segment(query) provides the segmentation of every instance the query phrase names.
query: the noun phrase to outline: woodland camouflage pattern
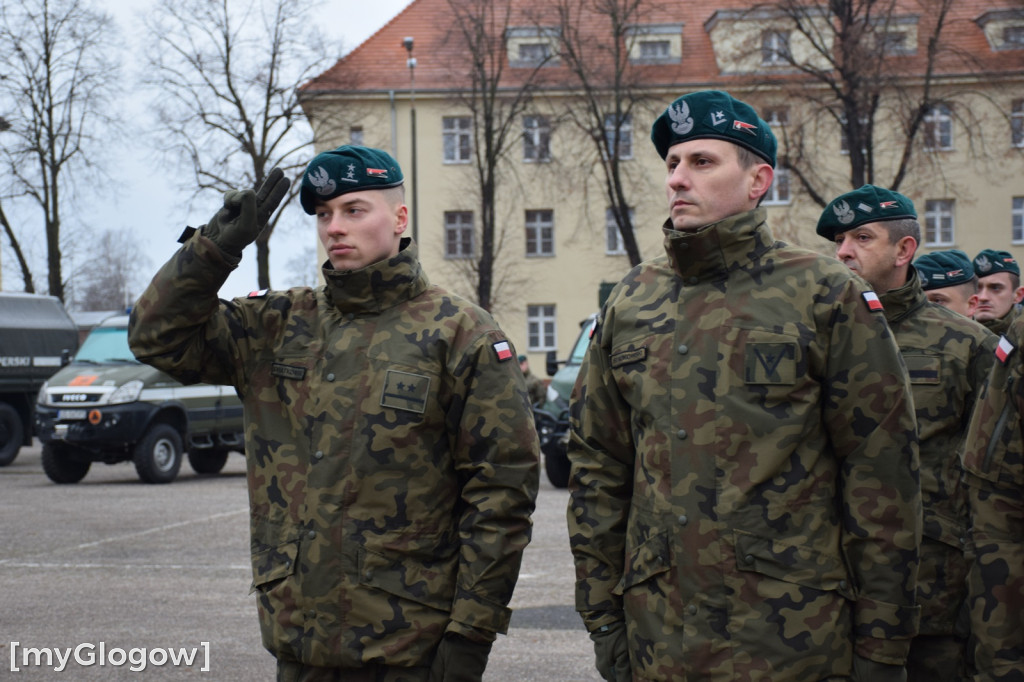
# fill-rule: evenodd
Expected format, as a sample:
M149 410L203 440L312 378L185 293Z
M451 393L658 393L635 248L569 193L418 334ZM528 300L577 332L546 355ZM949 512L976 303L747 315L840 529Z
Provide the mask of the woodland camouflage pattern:
M927 300L915 269L910 267L906 285L880 295L887 319L909 373L918 427L923 515L923 534L918 581L917 602L921 608L920 635L953 635L966 595L966 564L963 545L967 527L967 511L959 459L955 454L960 451L974 404L991 367L998 338L977 323ZM946 647L942 652L929 645L914 661L915 671L929 670L933 680L959 679L963 656L959 646Z
M255 294L246 299L219 302L215 295L234 265L212 242L197 233L158 273L132 313L130 344L139 358L187 383L202 381L236 386L245 406L247 475L250 495L252 567L264 645L280 659L327 667L359 667L369 662L398 666L427 666L445 630L487 642L508 629L510 599L530 532L538 479L538 446L523 380L512 345L508 360L500 360L493 344L507 341L490 316L479 308L428 283L411 242L394 258L349 273L325 269L326 287Z
M971 521L967 555L970 563L968 589L976 673L972 679L978 681L1024 682L1024 438L1022 416L1024 409L1024 318L1017 317L1006 335L1013 348L1004 361L997 359L972 417L963 454Z
M917 627L916 584L921 515L915 424L906 371L881 312L872 312L863 298L864 283L839 262L775 241L765 223L765 209L756 209L691 233L665 229L667 255L634 268L608 297L574 390L571 412L569 528L577 575L576 605L590 631L624 616L635 680L803 680L848 679L853 652L882 663L902 665Z

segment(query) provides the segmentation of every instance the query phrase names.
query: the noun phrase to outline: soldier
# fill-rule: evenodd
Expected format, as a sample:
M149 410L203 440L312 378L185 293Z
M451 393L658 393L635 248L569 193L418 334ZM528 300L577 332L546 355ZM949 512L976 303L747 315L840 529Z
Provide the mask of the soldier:
M670 217L664 226L666 255L636 266L611 292L592 336L571 400L569 531L577 572L576 604L594 643L598 669L606 680L848 680L898 681L919 612L914 604L921 516L915 422L906 371L876 298L858 278L836 260L774 240L759 203L772 183L777 143L769 127L750 106L721 91L701 91L677 98L653 124L651 138L667 167L666 187Z
M911 643L906 669L909 682L956 682L965 678L964 648L967 633L956 628L966 595L966 564L962 542L966 536L967 518L958 457L973 406L992 364L997 338L976 322L926 299L917 271L911 264L921 233L913 203L903 194L869 184L835 198L823 211L816 232L836 244L836 257L864 278L879 293L887 321L894 334L909 373L918 427L923 513L923 534L916 601L921 608L920 630ZM962 268L954 267L939 273L942 283L961 277Z
M962 460L968 496L970 519L967 552L969 562L968 599L973 645L974 682L1024 682L1024 420L1024 356L1021 349L1024 344L1024 317L1012 321L1006 336L1000 339L994 366L971 419Z
M543 381L531 372L527 355L522 354L518 356L519 365L526 383L529 398L531 405L535 405L543 403L546 397L546 387Z
M416 244L402 236L408 223L401 168L385 151L347 145L315 156L303 176L299 200L306 213L315 214L319 237L327 253L323 287L258 292L229 302L217 300L218 290L286 192L288 182L276 168L259 191L228 191L222 208L207 225L187 236L182 247L158 273L133 310L129 341L138 358L188 383L203 382L233 385L244 402L253 576L264 646L277 657L279 680L337 679L382 682L480 680L496 633L505 633L510 620L508 605L528 539L538 482L539 449L523 381L511 344L486 311L429 283L418 260Z
M995 334L1000 335L1005 333L1013 319L1018 315L1019 305L1024 297L1024 289L1020 285L1020 269L1015 259L1008 252L987 249L980 252L972 262L978 279L978 300L974 318Z
M978 282L970 259L962 250L953 249L942 251L935 251L921 256L913 262L920 278L923 289L928 300L969 318L973 318L977 305L977 294Z

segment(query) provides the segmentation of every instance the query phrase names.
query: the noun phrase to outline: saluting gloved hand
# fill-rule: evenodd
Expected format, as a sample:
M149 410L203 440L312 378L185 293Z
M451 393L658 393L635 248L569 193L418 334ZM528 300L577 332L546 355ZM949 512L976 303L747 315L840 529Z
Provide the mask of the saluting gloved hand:
M202 229L202 234L210 239L226 253L241 258L242 250L254 241L265 226L270 216L287 193L290 183L280 168L274 167L257 190L234 190L226 192L224 196L224 205Z
M480 682L484 672L492 645L490 642L478 642L454 633L446 633L438 648L430 671L429 682Z
M905 667L898 665L890 665L874 661L855 654L853 660L852 678L854 682L906 682L907 677Z
M632 682L631 666L629 658L626 626L623 621L616 621L589 633L593 642L596 656L596 666L603 679L609 682Z

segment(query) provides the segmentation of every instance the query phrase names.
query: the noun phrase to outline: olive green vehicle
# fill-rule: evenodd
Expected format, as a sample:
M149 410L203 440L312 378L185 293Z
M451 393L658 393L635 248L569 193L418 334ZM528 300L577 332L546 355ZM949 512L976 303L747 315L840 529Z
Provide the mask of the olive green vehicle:
M40 389L36 410L36 434L42 443L42 462L45 473L54 483L76 483L86 476L93 462L114 463L131 460L141 480L150 483L170 483L177 475L185 454L197 474L217 474L224 466L230 451L244 452L242 405L232 387L203 384L185 386L161 372L137 361L129 348L127 338L128 315L107 318L88 335L72 362L53 375Z

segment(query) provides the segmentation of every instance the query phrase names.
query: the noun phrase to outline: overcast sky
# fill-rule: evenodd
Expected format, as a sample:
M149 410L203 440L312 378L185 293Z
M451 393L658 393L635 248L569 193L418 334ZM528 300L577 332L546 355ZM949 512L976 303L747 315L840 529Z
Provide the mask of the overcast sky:
M140 240L149 261L150 276L177 248L176 239L186 224L197 226L207 221L218 208L218 202L201 198L189 209L190 191L177 187L192 178L167 178L155 162L155 155L146 138L128 140L112 154L117 161L108 171L119 188L116 200L89 207L89 223L99 229L125 230ZM315 11L326 37L340 44L341 55L351 51L398 14L412 0L321 0ZM304 250L315 253L316 237L313 219L307 217L308 231L298 218L299 225L290 229L286 238L277 233L271 241L271 281L275 289L297 284L289 274L288 262ZM151 0L98 0L98 6L113 15L128 43L132 43L125 61L125 89L131 89L138 70L130 54L142 54L146 46L140 45L144 32L138 17L151 4ZM228 298L256 289L255 246L245 249L242 264L221 290L221 297ZM3 290L21 290L22 281L16 265L6 248L3 254ZM34 252L36 286L46 288L44 242L40 239L29 246ZM130 102L124 111L142 126L151 127L152 121L146 119L146 99L152 95L144 92L138 101ZM77 264L73 262L79 249L65 251L64 271L69 273ZM22 214L38 222L38 211ZM303 215L297 205L286 210Z

